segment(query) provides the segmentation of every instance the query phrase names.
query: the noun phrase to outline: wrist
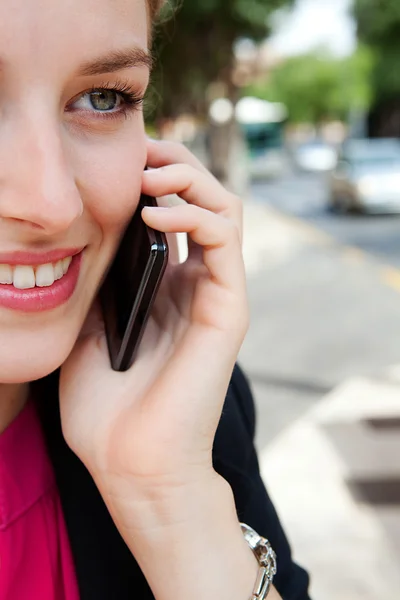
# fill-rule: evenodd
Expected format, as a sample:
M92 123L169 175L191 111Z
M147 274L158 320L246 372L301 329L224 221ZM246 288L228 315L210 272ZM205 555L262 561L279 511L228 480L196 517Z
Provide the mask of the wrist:
M166 600L187 597L197 600L214 597L223 600L247 600L251 595L259 570L259 566L241 531L231 488L225 480L213 471L209 478L178 488L163 490L163 494L145 491L139 501L137 495L131 520L120 520L121 514L114 519L121 533L140 566L157 600Z
M242 534L237 516L232 490L224 479L217 475L206 484L186 490L182 496L170 498L164 503L153 505L158 510L150 516L154 527L146 530L142 529L140 535L135 537L131 549L143 571L157 600L168 600L189 597L193 600L216 598L220 600L248 600L252 592L259 568L253 553L249 547Z
M138 535L141 530L169 528L176 522L182 523L183 520L191 521L196 510L196 504L192 499L204 497L205 493L219 497L224 494L228 496L232 494L229 484L211 467L194 468L187 474L158 476L150 478L146 476L141 479L124 474L91 475L95 482L114 520L118 520L118 524L129 523L129 528L134 528Z
M190 477L164 477L152 482L147 481L138 485L136 478L133 482L127 477L121 476L103 479L94 478L112 516L123 536L126 536L121 529L135 530L135 539L148 536L150 531L173 531L175 526L183 527L185 523L191 526L201 512L221 503L232 505L235 512L232 491L229 485L214 469L210 469L195 473L191 473Z

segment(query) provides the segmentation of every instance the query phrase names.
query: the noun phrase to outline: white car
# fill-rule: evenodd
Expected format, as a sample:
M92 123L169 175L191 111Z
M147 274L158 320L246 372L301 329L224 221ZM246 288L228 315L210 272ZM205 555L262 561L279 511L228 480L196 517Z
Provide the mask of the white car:
M333 170L337 163L337 153L334 147L322 142L315 141L300 145L294 150L293 155L295 164L301 171L318 172L327 172Z
M356 211L374 213L400 213L400 141L393 139L369 139L367 140L351 140L345 143L336 168L333 172L330 179L330 208L339 212Z

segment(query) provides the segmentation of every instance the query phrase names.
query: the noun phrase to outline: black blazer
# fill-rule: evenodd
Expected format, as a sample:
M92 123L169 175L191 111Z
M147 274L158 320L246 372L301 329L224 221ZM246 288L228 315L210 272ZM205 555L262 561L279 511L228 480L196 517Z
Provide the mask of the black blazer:
M81 600L155 600L139 567L118 532L89 473L78 458L68 447L62 437L58 404L53 399L58 396L58 374L36 383L37 390L36 399L58 485L74 558ZM255 430L255 414L254 403L248 383L239 367L235 366L214 444L213 457L215 470L227 480L233 489L239 520L252 526L256 531L270 540L278 558L278 572L274 582L284 600L309 600L308 591L309 579L305 571L293 563L290 548L274 508L260 477L258 462L253 442Z

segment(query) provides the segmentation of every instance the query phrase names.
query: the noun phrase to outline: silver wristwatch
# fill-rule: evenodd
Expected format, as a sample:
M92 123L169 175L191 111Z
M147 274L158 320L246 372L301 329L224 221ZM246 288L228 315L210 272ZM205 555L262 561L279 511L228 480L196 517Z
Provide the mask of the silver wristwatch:
M268 540L262 537L258 534L250 527L244 523L240 523L241 529L245 539L249 545L256 557L260 566L259 574L258 574L255 586L250 600L265 600L269 592L275 575L276 575L277 569L276 555L271 546Z

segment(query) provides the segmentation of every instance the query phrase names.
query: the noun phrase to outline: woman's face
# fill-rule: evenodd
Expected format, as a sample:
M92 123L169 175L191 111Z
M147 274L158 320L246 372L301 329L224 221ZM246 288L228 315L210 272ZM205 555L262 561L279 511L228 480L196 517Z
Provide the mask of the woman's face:
M146 145L140 101L148 84L149 68L147 63L148 27L145 0L15 0L0 3L0 383L23 382L44 376L62 364L74 345L103 274L110 261L124 226L134 211L140 195L141 179L146 159ZM105 89L122 87L123 94Z

